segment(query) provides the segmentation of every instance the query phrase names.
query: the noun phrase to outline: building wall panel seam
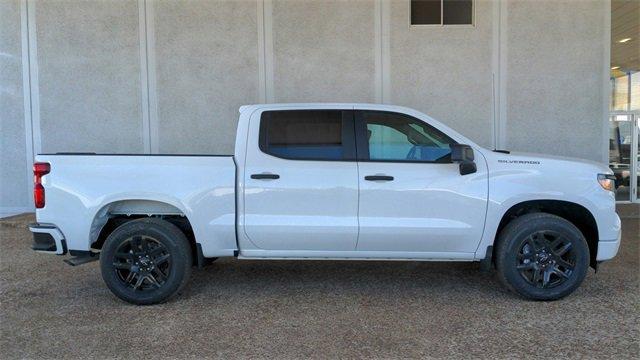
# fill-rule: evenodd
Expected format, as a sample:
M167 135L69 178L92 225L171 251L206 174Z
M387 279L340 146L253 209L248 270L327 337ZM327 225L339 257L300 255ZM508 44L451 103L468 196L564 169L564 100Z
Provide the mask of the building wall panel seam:
M20 21L21 31L21 51L23 90L24 118L25 146L25 151L26 171L25 176L22 180L27 188L27 196L24 200L26 205L31 203L32 185L31 181L32 169L32 165L34 158L34 142L33 133L31 88L30 63L29 28L28 5L27 0L21 0L20 5L20 13L21 17ZM14 212L11 208L2 207L2 212ZM32 212L32 207L26 207Z

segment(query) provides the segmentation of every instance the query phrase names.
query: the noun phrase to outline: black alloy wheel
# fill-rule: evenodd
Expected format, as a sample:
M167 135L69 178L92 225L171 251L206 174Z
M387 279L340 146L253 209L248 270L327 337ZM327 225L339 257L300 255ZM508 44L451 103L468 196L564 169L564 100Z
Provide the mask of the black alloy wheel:
M100 255L100 263L102 276L107 286L117 297L128 302L140 305L154 304L163 302L178 294L188 281L191 272L192 260L192 248L184 233L175 225L159 218L143 218L126 222L114 230L106 239Z
M495 263L501 281L511 290L526 298L534 300L556 300L568 295L577 289L586 276L590 261L589 247L583 234L575 225L568 220L552 214L539 212L522 215L510 221L500 233L496 242Z
M147 291L161 288L166 282L171 270L171 255L166 247L154 238L142 235L137 235L127 239L120 244L114 255L113 269L116 273L118 279L125 285L136 291Z
M532 234L525 240L518 253L518 263L517 268L521 275L528 283L540 288L551 288L561 284L571 277L575 267L576 257L571 241L555 231L547 231L541 230Z

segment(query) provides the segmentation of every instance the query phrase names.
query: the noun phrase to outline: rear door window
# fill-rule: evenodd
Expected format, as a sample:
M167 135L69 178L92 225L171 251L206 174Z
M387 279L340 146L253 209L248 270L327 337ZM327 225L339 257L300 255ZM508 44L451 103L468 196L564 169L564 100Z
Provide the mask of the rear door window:
M355 142L353 130L353 115L351 111L335 110L280 110L262 112L260 127L260 149L267 154L286 159L311 160L355 160Z

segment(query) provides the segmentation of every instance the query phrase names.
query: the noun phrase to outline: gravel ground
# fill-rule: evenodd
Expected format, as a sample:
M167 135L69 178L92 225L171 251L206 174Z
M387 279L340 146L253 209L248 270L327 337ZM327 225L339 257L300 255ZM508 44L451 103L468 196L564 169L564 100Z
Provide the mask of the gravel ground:
M25 226L33 217L29 215L0 220L0 355L3 359L24 358L196 358L207 357L262 358L413 358L418 357L455 358L531 358L638 358L640 354L640 299L639 262L640 222L636 208L625 209L623 243L618 257L602 265L598 273L590 272L582 286L571 296L557 302L531 302L523 300L506 291L493 273L480 273L478 264L464 263L294 261L252 261L222 260L194 273L184 292L170 303L144 307L130 305L113 297L102 281L96 262L74 268L64 264L59 257L37 254L30 250L31 237Z

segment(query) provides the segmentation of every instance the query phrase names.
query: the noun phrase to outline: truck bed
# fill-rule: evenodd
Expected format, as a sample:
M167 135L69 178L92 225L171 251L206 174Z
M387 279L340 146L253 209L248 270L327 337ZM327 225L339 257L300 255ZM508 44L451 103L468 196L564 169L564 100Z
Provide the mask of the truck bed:
M237 248L235 233L235 187L236 167L232 155L167 155L59 153L37 155L36 161L50 163L50 173L43 177L42 183L45 187L46 201L45 207L36 211L37 221L43 224L55 224L63 234L68 250L88 251L97 238L109 215L118 214L127 216L138 214L136 209L153 207L160 214L187 217L204 256L211 257L232 255Z

